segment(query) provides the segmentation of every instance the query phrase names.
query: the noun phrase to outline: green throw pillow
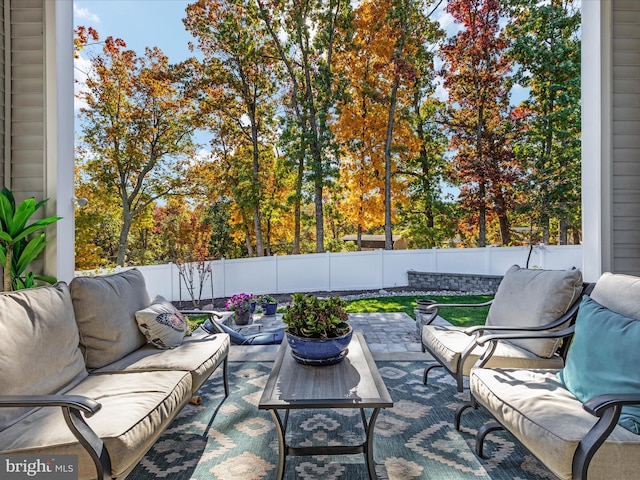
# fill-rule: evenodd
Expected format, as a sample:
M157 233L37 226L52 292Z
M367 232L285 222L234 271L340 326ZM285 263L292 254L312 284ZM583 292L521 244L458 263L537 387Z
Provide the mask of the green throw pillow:
M586 295L581 303L576 321L574 338L565 367L559 372L558 376L567 389L583 403L600 394L617 394L640 393L640 377L637 369L640 364L640 320L633 319L614 312L601 305ZM624 406L618 424L636 434L640 434L640 406Z

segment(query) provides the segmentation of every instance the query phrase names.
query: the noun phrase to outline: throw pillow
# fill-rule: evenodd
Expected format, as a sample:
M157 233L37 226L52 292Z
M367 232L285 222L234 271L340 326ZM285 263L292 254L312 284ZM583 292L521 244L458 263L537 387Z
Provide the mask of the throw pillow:
M584 402L598 395L610 393L617 394L640 393L640 378L637 374L637 367L640 363L640 320L627 317L610 310L585 295L581 303L576 321L574 338L565 367L559 372L558 377L565 386L575 397ZM640 434L640 406L624 406L618 424L636 434Z
M161 296L156 296L151 305L144 309L137 311L135 315L140 331L144 334L148 342L160 349L169 349L177 347L182 343L187 329L187 325L185 320L181 313L167 300Z

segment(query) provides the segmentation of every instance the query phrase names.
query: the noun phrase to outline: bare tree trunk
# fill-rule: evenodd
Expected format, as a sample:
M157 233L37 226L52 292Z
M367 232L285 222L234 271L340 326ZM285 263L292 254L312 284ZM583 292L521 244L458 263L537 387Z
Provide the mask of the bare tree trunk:
M298 169L296 181L295 193L294 216L294 235L293 254L300 254L301 221L301 204L303 180L304 168L304 160L302 155L298 164Z
M391 207L391 170L392 166L391 155L391 147L395 114L395 110L397 103L397 92L399 85L399 78L396 76L392 89L390 100L386 137L384 150L385 160L385 250L393 250Z
M251 105L250 114L253 156L253 175L254 179L252 188L254 196L253 200L254 206L253 211L255 236L256 240L256 256L260 257L264 255L263 238L261 226L260 195L259 166L259 150L258 129L256 119L255 105Z
M567 245L568 241L568 226L567 221L563 218L562 217L559 221L559 245Z
M126 202L124 202L123 213L123 221L122 226L119 237L117 256L117 265L121 266L121 267L125 266L126 253L128 242L128 237L131 226L132 221L132 217L129 210L128 206Z
M479 207L479 232L478 247L486 247L486 197L485 172L482 171L480 176L482 179L479 183L478 197ZM479 109L476 136L476 153L478 157L478 162L479 168L482 168L483 162L483 135L484 125L483 110L484 106L481 102Z
M479 187L478 195L479 199L479 234L478 247L486 247L486 188L484 182L480 182Z

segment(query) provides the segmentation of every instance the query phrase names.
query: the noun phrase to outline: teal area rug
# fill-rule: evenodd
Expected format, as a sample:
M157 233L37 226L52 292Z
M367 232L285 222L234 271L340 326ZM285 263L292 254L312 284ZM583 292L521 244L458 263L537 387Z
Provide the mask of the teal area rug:
M394 408L382 410L376 423L374 453L378 478L392 480L435 479L499 479L510 480L555 478L507 432L494 432L485 441L485 460L474 455L475 433L478 427L491 419L484 411L467 410L462 417L463 432L454 430L453 420L456 407L468 394L459 394L451 377L441 372L432 372L427 386L422 384L423 362L376 362L394 403ZM256 408L273 363L239 362L230 364L229 377L231 395L224 401L221 373L217 372L204 384L198 393L202 396L201 406L187 405L127 479L137 480L164 479L195 479L254 480L275 478L278 453L276 433L270 413ZM358 410L292 410L286 435L290 445L315 445L358 444L363 441L363 430ZM324 480L356 480L368 478L364 455L287 457L285 479Z

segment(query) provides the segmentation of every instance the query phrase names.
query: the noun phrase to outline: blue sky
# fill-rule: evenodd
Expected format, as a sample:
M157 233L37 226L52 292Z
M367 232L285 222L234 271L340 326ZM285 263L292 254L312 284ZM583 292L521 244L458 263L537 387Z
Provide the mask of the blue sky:
M193 39L182 24L186 7L190 2L186 0L75 0L74 5L74 25L93 26L99 33L102 39L110 36L122 38L126 42L128 47L141 54L145 47L157 46L168 56L171 62L177 62L193 55L188 49L188 42Z

